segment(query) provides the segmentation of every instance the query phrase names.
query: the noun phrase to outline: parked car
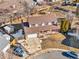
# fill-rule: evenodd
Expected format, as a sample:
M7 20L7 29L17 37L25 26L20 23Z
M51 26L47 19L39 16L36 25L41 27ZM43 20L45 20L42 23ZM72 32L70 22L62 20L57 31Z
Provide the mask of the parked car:
M68 3L64 2L60 5L65 6L71 5L70 4L70 2L66 2Z
M20 43L16 43L16 45L12 47L13 53L14 54L21 57L28 57L29 55L29 54Z
M71 57L75 59L79 59L79 55L76 53L72 51L66 51L68 52L63 52L64 55L71 58Z
M70 5L75 6L76 6L76 3L73 3Z
M22 48L20 47L14 47L13 52L14 54L19 56L22 57L23 57L25 53L24 52Z

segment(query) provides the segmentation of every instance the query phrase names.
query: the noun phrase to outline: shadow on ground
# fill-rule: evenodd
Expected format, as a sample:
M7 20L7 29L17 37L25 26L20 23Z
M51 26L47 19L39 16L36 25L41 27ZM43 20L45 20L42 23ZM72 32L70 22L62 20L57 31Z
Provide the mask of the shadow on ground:
M67 38L60 43L63 44L67 46L69 46L75 48L79 48L79 40L77 39L76 38L76 37L67 36Z

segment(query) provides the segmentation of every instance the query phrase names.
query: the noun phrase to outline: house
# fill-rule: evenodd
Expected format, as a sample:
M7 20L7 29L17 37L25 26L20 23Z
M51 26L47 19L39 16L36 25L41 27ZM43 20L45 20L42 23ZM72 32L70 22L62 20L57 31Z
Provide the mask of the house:
M12 36L18 39L22 39L24 37L22 33L22 29L19 30L15 33L11 34Z
M57 19L60 17L55 15L57 14L46 14L48 15L36 16L29 17L28 21L29 23L29 27L25 28L25 31L26 35L32 34L35 33L40 33L42 31L57 30L59 30L59 27L53 24L57 21Z
M4 27L5 31L8 33L14 32L14 26L8 25Z
M39 34L42 32L46 32L54 30L54 31L58 31L59 30L59 26L53 24L58 20L56 19L60 16L56 16L56 14L52 13L54 14L49 14L38 16L30 16L28 19L29 28L28 26L24 26L25 35L27 40L26 41L28 46L26 46L26 48L29 53L33 53L39 50L41 50L41 42L42 42L39 38L38 36L41 36Z
M0 38L0 51L1 49L3 53L7 53L5 52L10 48L10 44L8 43L10 43L9 39L10 41L10 36L6 34L5 34L1 37Z

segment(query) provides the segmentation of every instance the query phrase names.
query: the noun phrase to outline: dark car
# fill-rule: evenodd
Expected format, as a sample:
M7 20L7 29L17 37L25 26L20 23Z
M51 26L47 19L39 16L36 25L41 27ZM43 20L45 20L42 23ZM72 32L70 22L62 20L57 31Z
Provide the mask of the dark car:
M79 58L78 54L72 51L66 51L68 52L63 52L63 54L64 56L76 59L79 59Z
M17 55L21 57L25 56L26 53L25 52L21 47L15 47L13 48L13 52L16 56Z
M69 1L68 3L64 2L60 5L65 6L66 6L70 5Z

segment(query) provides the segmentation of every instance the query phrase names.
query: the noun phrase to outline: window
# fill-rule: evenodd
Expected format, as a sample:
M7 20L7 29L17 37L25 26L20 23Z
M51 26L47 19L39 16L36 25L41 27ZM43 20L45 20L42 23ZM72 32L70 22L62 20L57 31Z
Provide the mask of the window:
M35 24L35 27L38 27L38 24Z
M27 27L29 27L29 22L23 22L23 25Z
M31 23L29 26L30 27L32 27Z
M42 26L45 26L45 23L42 23Z
M52 25L52 23L50 22L48 22L48 25Z

